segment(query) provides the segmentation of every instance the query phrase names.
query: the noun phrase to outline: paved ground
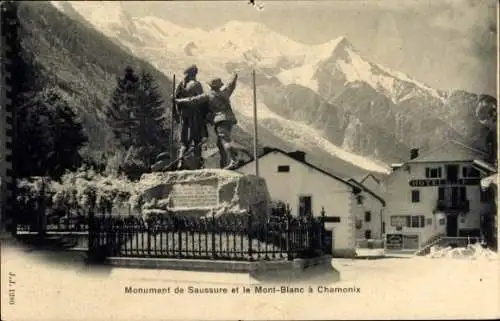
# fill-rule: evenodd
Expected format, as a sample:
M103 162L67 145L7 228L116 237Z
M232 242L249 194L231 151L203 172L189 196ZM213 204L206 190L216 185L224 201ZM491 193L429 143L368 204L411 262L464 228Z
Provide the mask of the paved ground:
M333 264L341 273L341 281L334 284L325 284L325 287L359 288L359 292L333 293L318 293L317 285L312 293L296 294L244 294L241 285L237 294L205 294L173 293L176 287L187 290L189 286L202 287L226 287L230 293L232 288L230 284L234 276L227 274L156 270L95 268L90 270L83 264L83 255L78 253L60 254L34 251L28 253L18 246L12 245L2 248L2 300L9 300L8 289L15 289L15 305L2 304L2 320L67 320L71 319L114 320L177 319L351 319L398 318L471 318L499 316L498 306L499 298L498 261L482 261L418 258L391 258L375 260L334 259ZM127 294L125 290L129 286L133 288L170 288L172 292L161 294ZM14 273L15 286L9 287L9 273Z

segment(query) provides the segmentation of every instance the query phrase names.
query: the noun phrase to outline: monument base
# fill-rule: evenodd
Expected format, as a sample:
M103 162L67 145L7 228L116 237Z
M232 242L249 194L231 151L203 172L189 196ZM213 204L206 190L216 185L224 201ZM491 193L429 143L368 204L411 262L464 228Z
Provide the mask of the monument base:
M267 215L270 196L264 179L253 175L247 175L228 170L216 169L202 169L198 170L167 172L157 172L143 175L139 181L142 191L142 196L145 203L143 207L143 215L154 214L175 213L198 216L214 215L219 216L226 213L237 214L243 214L251 210L254 214Z

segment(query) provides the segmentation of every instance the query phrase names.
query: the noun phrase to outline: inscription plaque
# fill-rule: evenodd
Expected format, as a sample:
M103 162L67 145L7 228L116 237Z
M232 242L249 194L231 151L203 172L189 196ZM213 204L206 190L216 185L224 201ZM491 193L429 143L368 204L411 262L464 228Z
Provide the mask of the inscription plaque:
M210 208L215 207L219 204L218 191L218 183L217 179L198 182L177 183L172 186L169 207L174 208Z

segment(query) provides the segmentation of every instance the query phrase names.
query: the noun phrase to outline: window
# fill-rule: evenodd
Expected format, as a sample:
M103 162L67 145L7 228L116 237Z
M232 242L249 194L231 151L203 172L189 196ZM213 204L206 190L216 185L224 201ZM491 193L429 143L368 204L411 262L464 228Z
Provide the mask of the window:
M382 222L382 233L385 233L385 222Z
M370 211L366 211L365 214L365 222L370 222L371 220L371 213Z
M362 205L363 203L363 197L362 195L358 195L356 196L357 202L358 205Z
M480 202L485 203L489 201L489 195L488 190L483 190L480 186Z
M439 225L445 225L445 218L440 218L439 221Z
M371 230L365 230L365 239L371 239Z
M404 216L391 216L390 221L391 226L396 226L394 227L401 226L405 226L407 225L406 218L408 217Z
M470 166L463 166L462 169L462 177L465 178L475 178L480 177L480 174L478 170Z
M425 227L425 218L422 214L421 216L410 216L410 226L408 227L415 228L421 228Z
M465 186L461 186L459 190L460 190L460 200L462 201L466 201L467 199L466 187Z
M442 176L442 171L441 167L437 167L431 168L432 167L427 167L425 177L428 178L441 178Z
M400 226L404 227L417 228L421 228L425 227L425 216L421 215L417 215L419 216L391 216L391 226L399 227Z
M311 215L312 213L312 197L310 196L300 196L299 199L299 216L304 216Z
M288 165L279 165L277 169L278 172L290 172L290 166Z
M438 200L443 201L445 200L445 188L443 187L439 187L438 190Z
M420 191L418 190L412 190L411 193L412 202L415 203L420 202Z

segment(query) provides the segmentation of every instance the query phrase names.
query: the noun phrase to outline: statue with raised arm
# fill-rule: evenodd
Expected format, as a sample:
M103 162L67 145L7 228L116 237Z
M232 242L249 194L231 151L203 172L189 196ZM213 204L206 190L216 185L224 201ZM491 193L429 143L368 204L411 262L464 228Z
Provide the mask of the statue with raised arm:
M192 147L193 158L193 163L190 169L198 169L203 167L203 161L201 156L202 150L202 145L208 138L208 132L206 122L206 105L200 104L196 106L188 105L181 102L177 102L177 107L175 111L176 121L180 124L179 133L179 140L180 144L177 169L186 169L185 161L186 153ZM201 84L196 78L198 71L197 65L192 65L184 71L184 78L175 89L174 98L186 98L196 96L203 94L203 89Z
M231 80L225 86L220 78L212 79L208 84L210 88L209 92L186 98L176 98L175 102L183 105L192 107L197 106L202 106L208 103L208 108L210 117L209 121L213 123L215 132L217 136L217 144L221 159L221 168L228 169L233 169L237 165L236 156L236 150L232 145L231 134L233 126L238 123L232 109L230 98L236 86L238 76L235 73Z

